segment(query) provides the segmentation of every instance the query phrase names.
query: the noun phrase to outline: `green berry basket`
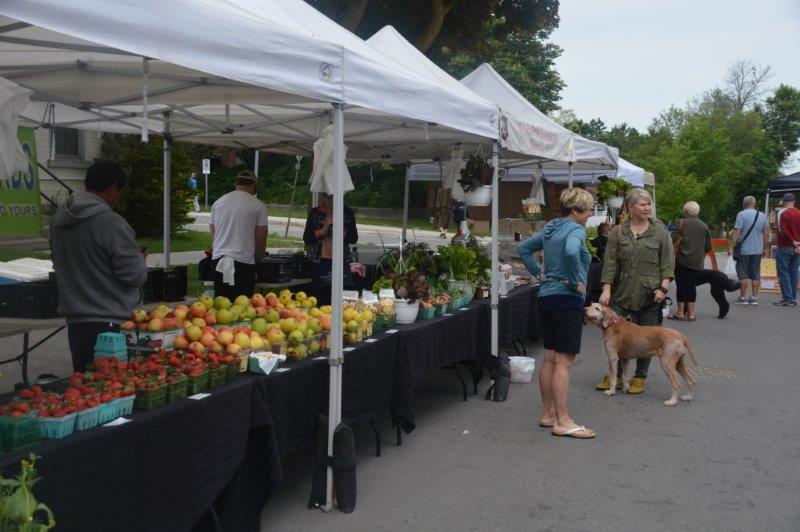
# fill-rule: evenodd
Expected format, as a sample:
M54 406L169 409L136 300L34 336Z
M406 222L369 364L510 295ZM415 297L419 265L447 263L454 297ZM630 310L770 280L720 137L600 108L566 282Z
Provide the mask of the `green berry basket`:
M0 416L0 440L1 446L5 451L10 452L16 451L40 442L40 432L38 418L31 416Z
M167 392L167 384L165 383L157 387L151 388L137 389L134 404L134 409L137 411L148 411L164 405L166 404Z
M221 386L227 382L228 369L228 365L223 364L217 368L210 368L209 373L209 388L212 390L217 388Z
M189 396L207 391L209 386L209 370L207 369L195 376L189 375L187 378L188 381L187 392Z
M188 378L181 378L167 384L167 388L166 403L171 403L186 398L188 389Z

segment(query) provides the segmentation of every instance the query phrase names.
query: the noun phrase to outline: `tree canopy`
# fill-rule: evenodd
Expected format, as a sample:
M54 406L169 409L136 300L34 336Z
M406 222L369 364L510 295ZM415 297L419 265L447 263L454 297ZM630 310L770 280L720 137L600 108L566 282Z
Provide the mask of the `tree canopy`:
M781 167L790 155L800 147L800 90L783 84L771 91L765 87L770 73L769 67L755 66L749 61L739 61L730 68L722 86L714 88L691 100L682 108L671 106L654 118L647 131L641 132L623 123L609 128L599 119L584 121L567 112L562 112L560 117L565 126L585 136L618 147L622 156L654 173L657 180L657 204L660 217L668 221L680 217L683 204L691 199L701 204L701 217L710 223L730 222L741 207L741 199L747 195L762 196L768 180L779 175Z

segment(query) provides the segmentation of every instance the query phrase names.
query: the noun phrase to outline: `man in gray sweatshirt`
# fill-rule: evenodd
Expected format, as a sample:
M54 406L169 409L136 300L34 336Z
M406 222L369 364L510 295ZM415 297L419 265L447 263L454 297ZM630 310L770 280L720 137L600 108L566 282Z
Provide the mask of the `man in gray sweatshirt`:
M98 161L88 169L85 181L86 192L76 192L58 207L52 221L51 242L52 257L59 290L59 313L66 317L74 371L81 371L92 362L94 344L99 333L106 332L119 332L119 324L129 319L134 306L141 303L141 286L147 278L147 269L144 256L136 243L133 229L113 208L117 205L127 181L122 169L115 162Z

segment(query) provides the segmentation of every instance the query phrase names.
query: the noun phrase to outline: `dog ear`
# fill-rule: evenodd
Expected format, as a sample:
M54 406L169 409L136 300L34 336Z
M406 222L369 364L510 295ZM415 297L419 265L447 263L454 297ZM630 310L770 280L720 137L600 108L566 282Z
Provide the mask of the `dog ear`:
M602 325L604 328L609 326L614 317L614 313L609 307L605 306L601 306L602 314L603 318Z

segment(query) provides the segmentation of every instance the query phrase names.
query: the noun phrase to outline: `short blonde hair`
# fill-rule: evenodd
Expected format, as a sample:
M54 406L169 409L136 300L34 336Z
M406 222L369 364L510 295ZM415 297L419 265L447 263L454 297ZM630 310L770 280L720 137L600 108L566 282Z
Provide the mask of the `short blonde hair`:
M594 204L594 200L591 194L586 190L579 188L567 188L561 192L559 200L563 215L567 215L574 210L584 212L591 210Z
M698 203L694 201L689 201L684 204L683 208L683 212L685 216L697 216L700 211L700 207Z
M627 200L629 207L637 204L643 200L648 201L652 204L652 196L646 189L642 188L631 188L627 195Z

